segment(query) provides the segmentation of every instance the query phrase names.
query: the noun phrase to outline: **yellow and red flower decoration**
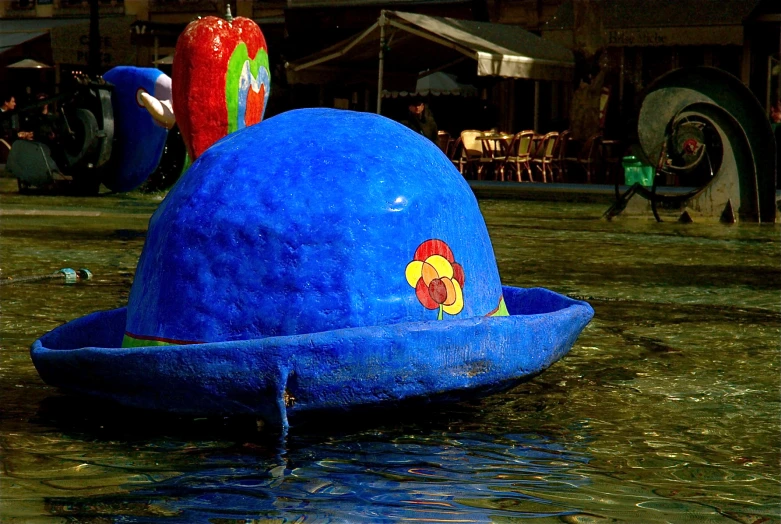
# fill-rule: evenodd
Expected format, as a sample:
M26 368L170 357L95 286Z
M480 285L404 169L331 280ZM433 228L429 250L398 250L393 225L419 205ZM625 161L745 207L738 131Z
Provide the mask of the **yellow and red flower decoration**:
M465 278L462 266L455 261L452 251L446 243L437 239L430 239L419 245L415 252L413 259L406 267L405 274L407 281L411 287L415 288L417 298L424 307L431 310L439 309L438 320L443 319L443 312L453 316L462 311L464 305L463 290Z

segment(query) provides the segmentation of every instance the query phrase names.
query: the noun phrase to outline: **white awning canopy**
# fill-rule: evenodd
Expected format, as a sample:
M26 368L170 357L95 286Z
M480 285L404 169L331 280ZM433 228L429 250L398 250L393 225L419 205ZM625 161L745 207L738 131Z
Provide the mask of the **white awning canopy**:
M153 64L158 65L172 65L174 61L174 55L172 54L159 59L153 61Z
M431 95L436 96L445 95L462 96L469 97L478 95L478 90L475 86L466 84L459 83L454 75L439 71L420 78L418 80L416 84L415 91L411 92L407 91L396 91L382 90L382 98L393 98L411 96L424 96Z
M406 82L407 90L412 91L417 77L445 69L467 59L476 61L476 75L543 80L571 80L574 67L574 57L571 51L560 45L546 40L517 26L429 16L395 11L383 11L378 21L358 35L317 53L286 64L288 81L292 83L326 83L338 80L343 81L345 72L350 71L356 81L364 81L376 74L380 50L383 49L384 74L389 82Z
M0 32L0 53L13 49L15 47L33 39L46 35L46 32L30 32L8 33L4 33Z
M6 66L7 68L20 69L50 69L53 67L44 63L31 59L25 59Z

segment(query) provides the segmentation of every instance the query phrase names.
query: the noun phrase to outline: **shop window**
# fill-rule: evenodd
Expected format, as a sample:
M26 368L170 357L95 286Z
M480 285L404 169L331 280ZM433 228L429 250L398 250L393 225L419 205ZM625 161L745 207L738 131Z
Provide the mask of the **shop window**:
M769 75L767 81L767 99L766 103L768 111L779 102L781 102L781 55L777 55L767 57L768 61L768 67ZM780 122L774 121L775 124Z
M738 46L724 46L713 51L713 65L739 78L741 74L740 68L741 60L742 48Z
M659 77L673 69L673 52L671 47L650 47L642 49L643 79L643 85L646 86Z
M80 7L89 8L89 0L60 0L60 6L64 8L73 8ZM98 0L98 4L102 6L114 6L122 4L123 0Z
M677 47L678 67L684 68L687 67L693 67L705 65L705 53L703 47L691 46Z
M16 0L11 2L11 8L15 10L30 10L35 8L35 4L34 0Z

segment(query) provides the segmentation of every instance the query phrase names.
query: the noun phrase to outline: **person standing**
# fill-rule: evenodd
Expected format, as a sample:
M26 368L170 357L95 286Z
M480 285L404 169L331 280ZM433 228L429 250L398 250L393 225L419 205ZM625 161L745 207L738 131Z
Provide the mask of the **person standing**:
M18 118L17 114L5 114L13 112L16 107L16 100L14 96L9 93L3 94L0 106L0 124L1 128L0 133L0 138L6 141L10 145L17 137L17 133L19 129Z
M57 136L57 121L56 114L49 109L49 103L40 107L40 112L29 117L27 123L30 132L32 132L33 139L51 146L56 142ZM48 98L47 94L42 93L36 96L36 101L40 103Z
M9 93L2 95L2 100L0 100L0 164L6 164L13 142L20 138L19 123L19 117L15 110L16 106L16 101L14 96Z
M435 121L432 113L430 109L421 98L413 98L410 102L408 108L408 115L401 123L414 131L423 135L436 144L438 135L438 127Z

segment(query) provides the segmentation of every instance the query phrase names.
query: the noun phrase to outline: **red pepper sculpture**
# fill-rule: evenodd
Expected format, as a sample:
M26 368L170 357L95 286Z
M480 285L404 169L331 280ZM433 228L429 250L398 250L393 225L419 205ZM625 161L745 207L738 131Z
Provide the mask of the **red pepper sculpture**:
M174 112L191 160L194 160L216 141L230 133L261 121L268 100L270 84L268 53L264 36L257 24L248 18L240 17L226 20L212 16L208 16L190 23L177 41L172 81Z

